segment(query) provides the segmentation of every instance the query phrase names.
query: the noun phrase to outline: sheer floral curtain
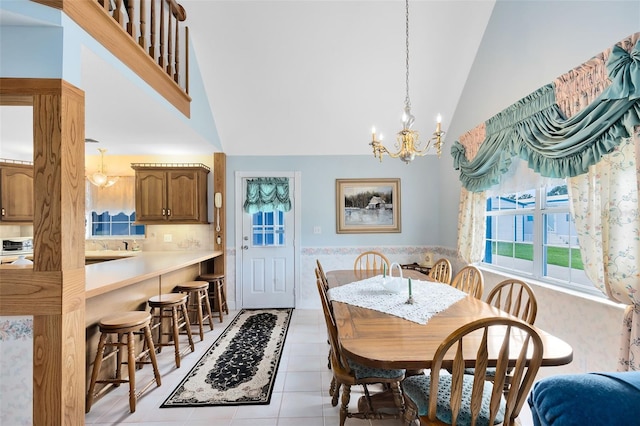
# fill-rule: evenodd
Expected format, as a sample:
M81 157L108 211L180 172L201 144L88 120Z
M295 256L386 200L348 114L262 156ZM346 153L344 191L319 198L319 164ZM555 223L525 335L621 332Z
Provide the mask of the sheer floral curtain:
M116 184L110 187L104 188L97 187L86 180L86 199L85 206L87 213L95 211L99 214L108 211L118 213L122 212L130 216L135 210L135 176L121 176Z
M483 259L485 247L486 218L485 214L487 198L486 191L475 193L462 188L459 210L458 229L458 253L466 262L471 263L479 262Z
M619 370L640 370L640 296L639 289L640 275L638 263L640 259L640 222L638 218L638 175L634 141L629 137L612 153L590 168L588 173L569 179L568 189L585 271L590 281L612 300L628 305L625 316L619 359Z
M461 205L469 211L460 215L459 238L478 238L484 234L478 212L471 208L472 198L465 191L481 193L502 183L518 158L525 161L531 170L543 177L570 178L570 200L579 233L579 242L588 276L610 299L628 304L624 327L619 370L640 370L640 276L637 269L640 256L640 222L638 198L638 141L632 139L640 122L640 33L636 33L584 64L536 91L485 122L486 134L483 141L471 145L474 154L472 159L465 154L470 145L456 142L451 149L455 168L460 171L460 179L464 188ZM469 254L477 244L473 240L465 249Z

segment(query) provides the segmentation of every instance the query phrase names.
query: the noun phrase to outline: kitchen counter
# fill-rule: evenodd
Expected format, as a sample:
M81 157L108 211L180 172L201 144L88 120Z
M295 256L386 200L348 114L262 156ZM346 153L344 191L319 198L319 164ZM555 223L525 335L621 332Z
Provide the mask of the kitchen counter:
M88 299L152 278L158 277L177 270L212 259L223 254L219 251L131 251L127 253L137 253L131 256L107 262L97 263L85 266L86 292L84 296ZM109 251L115 253L119 251Z

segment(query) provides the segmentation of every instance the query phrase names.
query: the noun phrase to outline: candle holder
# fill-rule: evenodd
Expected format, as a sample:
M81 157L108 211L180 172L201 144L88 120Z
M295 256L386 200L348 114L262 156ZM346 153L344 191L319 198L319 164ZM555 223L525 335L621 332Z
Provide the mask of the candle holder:
M411 278L408 278L408 294L409 296L406 302L406 304L414 304L414 300L412 294L412 283Z

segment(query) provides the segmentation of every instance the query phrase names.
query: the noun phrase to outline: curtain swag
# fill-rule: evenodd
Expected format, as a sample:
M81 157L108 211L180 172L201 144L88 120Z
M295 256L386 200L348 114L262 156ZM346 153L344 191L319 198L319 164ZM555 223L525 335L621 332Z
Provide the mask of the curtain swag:
M529 167L544 177L562 178L578 176L587 172L588 168L620 144L621 139L631 137L635 126L640 125L640 39L629 53L618 45L614 46L607 62L607 71L611 84L600 96L568 120L557 105L553 83L544 86L486 121L486 137L473 160L466 159L464 146L458 141L454 142L451 151L454 161L454 168L460 171L460 179L464 187L471 192L481 192L499 183L502 175L508 170L513 157L518 157L528 162Z
M253 214L259 212L270 212L275 210L285 212L291 211L291 202L289 192L289 178L274 178L264 177L247 180L246 198L243 209L246 213Z

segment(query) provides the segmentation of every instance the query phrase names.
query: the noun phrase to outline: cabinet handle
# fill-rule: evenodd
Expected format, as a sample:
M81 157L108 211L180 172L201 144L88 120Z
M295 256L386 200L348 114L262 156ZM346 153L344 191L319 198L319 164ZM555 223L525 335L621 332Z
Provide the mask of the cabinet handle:
M171 210L169 209L167 209L167 216L171 216Z
M165 214L165 210L166 209L162 208L162 216L163 216L167 215Z
M5 208L2 208L1 211L1 215L4 216L5 216Z

